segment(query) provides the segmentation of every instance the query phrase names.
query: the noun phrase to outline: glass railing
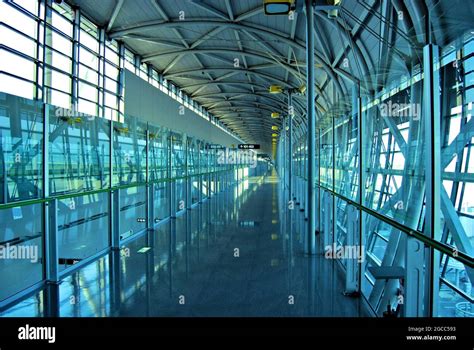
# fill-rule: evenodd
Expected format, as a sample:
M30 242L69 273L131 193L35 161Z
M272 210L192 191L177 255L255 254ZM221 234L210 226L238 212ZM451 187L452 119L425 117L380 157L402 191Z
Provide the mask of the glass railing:
M135 237L178 212L223 189L236 179L231 176L241 165L218 166L214 150L205 148L208 142L194 139L184 134L144 122L133 116L125 116L122 123L79 113L0 92L0 120L2 153L0 212L1 219L0 244L1 249L0 274L4 286L0 293L0 306L12 298L18 297L46 279L58 278L103 254L110 248L120 246L124 241ZM44 251L48 251L48 260L43 255Z

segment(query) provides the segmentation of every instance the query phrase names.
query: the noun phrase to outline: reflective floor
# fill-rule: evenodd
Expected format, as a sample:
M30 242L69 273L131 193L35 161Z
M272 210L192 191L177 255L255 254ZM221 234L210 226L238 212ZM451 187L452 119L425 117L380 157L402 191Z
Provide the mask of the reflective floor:
M60 316L64 317L145 316L367 316L361 300L343 296L343 275L335 260L326 260L320 255L311 258L304 256L302 240L304 234L299 228L304 227L302 213L298 210L284 210L286 201L275 177L270 176L251 179L217 195L174 219L164 222L154 231L140 237L123 247L120 251L109 254L76 271L57 286L49 286L6 310L0 312L0 316Z

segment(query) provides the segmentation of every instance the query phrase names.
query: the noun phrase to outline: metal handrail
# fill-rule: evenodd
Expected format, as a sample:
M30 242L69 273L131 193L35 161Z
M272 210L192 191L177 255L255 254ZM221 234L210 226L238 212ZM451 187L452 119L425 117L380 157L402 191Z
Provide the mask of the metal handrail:
M6 209L10 209L16 207L22 207L36 204L40 204L54 200L61 200L97 194L102 193L107 193L122 189L125 189L140 186L144 186L157 183L168 183L173 181L186 179L194 177L222 173L241 168L245 167L236 167L236 168L207 172L176 177L159 179L151 181L145 182L136 182L131 184L121 185L114 186L90 191L78 192L71 193L58 195L54 195L47 198L41 198L25 200L0 204L0 210Z

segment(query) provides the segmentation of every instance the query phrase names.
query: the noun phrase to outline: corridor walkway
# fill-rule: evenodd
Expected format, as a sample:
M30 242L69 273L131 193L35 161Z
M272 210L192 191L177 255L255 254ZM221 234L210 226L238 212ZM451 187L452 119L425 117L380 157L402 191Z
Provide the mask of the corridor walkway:
M57 286L52 286L43 290L2 312L2 316L187 316L365 316L360 300L343 296L342 274L335 261L326 260L320 255L313 258L305 257L302 252L302 234L297 228L302 219L300 210L284 210L283 193L275 176L269 176L250 179L218 195L183 214L160 225L155 231L134 240L117 252L109 254L76 271Z

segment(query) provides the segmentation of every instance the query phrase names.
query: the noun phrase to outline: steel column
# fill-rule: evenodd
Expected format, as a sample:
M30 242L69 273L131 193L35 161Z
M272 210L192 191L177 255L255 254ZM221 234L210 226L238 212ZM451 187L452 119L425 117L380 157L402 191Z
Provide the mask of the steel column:
M315 158L315 83L314 68L315 64L314 55L314 35L313 31L314 25L314 10L312 0L306 0L306 39L307 43L306 47L307 61L307 118L308 132L307 137L308 147L308 151L307 200L306 205L308 209L308 237L307 244L305 248L305 253L312 255L316 254L315 233L315 174L314 170Z
M411 236L407 236L406 239L405 274L404 283L404 294L401 300L403 308L403 317L426 317L426 309L423 305L424 295L424 255L425 250L422 242Z
M425 145L426 149L425 166L426 206L425 229L425 234L431 238L439 241L441 237L441 179L441 139L440 132L441 128L440 103L439 47L432 44L424 46L423 53L424 80L423 91L423 103L425 130ZM433 317L437 316L437 302L439 291L439 275L440 255L438 250L430 249L430 279L428 282L431 287L429 293L429 302L430 316Z
M288 176L289 200L293 200L293 192L292 179L293 175L292 166L293 161L292 156L292 146L293 142L292 137L293 129L292 131L294 109L292 105L292 95L291 91L289 92L288 93L288 135L289 133L288 140Z

